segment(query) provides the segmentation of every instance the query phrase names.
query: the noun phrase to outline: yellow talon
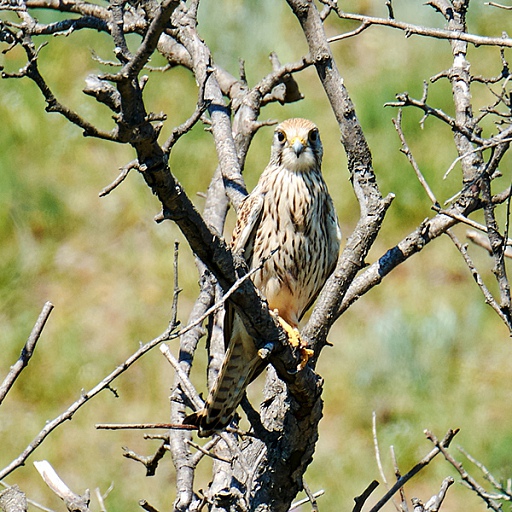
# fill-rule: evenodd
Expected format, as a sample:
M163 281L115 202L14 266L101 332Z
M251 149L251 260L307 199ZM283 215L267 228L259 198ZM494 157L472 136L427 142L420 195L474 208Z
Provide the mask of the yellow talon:
M298 366L297 370L302 370L305 366L310 358L314 355L314 351L308 348L307 349L307 344L303 341L297 328L292 326L282 318L279 316L277 308L273 312L273 313L279 322L282 327L286 332L288 336L288 340L291 346L299 349L300 357L300 362Z

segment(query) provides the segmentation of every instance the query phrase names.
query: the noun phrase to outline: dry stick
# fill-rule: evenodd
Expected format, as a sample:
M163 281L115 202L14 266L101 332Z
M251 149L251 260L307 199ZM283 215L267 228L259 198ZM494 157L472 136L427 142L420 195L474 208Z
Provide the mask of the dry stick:
M35 348L51 312L55 306L50 302L46 302L33 328L29 337L22 350L19 358L11 368L9 372L0 386L0 404L2 403L5 397L23 370L28 364L34 352Z
M232 460L221 457L212 452L209 448L206 448L206 446L214 447L221 438L217 437L206 443L205 447L204 447L190 440L186 440L187 444L192 447L202 454L217 460L230 464ZM194 464L197 465L197 463Z
M499 8L506 10L512 10L512 6L508 6L496 3L497 2L487 2L484 4L491 6Z
M99 504L100 510L102 512L107 512L106 505L105 507L104 499L102 495L99 487L96 487L95 490L96 499L97 499Z
M512 331L512 303L510 289L510 285L507 274L504 256L504 252L506 247L506 239L499 231L495 213L495 206L492 202L491 187L490 178L484 178L481 182L481 190L484 214L485 221L488 231L488 235L491 246L494 263L493 273L499 286L500 300L500 308L503 314L507 319L507 325L510 331Z
M392 458L396 479L400 479L402 475L399 468L397 458L394 450L394 446L392 444L390 447L391 458ZM404 489L402 486L399 491L400 494L401 504L398 511L407 511L407 502Z
M178 297L182 290L179 286L178 258L179 254L179 241L175 240L174 244L173 263L174 282L173 291L173 298L171 308L171 319L169 325L168 331L170 332L173 326L177 326L179 322L178 319Z
M120 169L121 172L113 182L105 187L99 194L99 197L104 197L107 195L120 185L126 178L131 170L135 168L139 168L138 160L133 160L121 168Z
M67 420L71 419L77 410L104 389L108 388L113 381L123 373L140 358L153 348L163 342L169 340L169 335L167 332L162 335L150 341L142 346L124 362L95 386L87 392L83 393L79 399L69 406L67 410L52 420L46 423L44 427L36 436L20 455L4 468L0 472L0 480L19 467L23 465L27 459L41 444L52 431Z
M382 18L342 12L338 12L339 17L343 19L348 19L358 21L366 25L380 25L398 29L406 32L407 36L413 35L417 35L442 39L462 41L478 46L483 45L505 47L512 47L512 39L507 37L497 38L499 37L488 37L475 35L455 30L450 30L428 27L424 27L399 21L391 18ZM332 43L344 39L345 35L342 34L328 39L328 43Z
M140 455L133 451L123 446L123 455L125 458L133 460L141 463L146 469L146 476L154 476L156 472L159 463L163 458L167 452L167 445L165 440L160 445L154 454L147 456Z
M170 423L124 423L120 424L116 423L103 423L95 424L95 428L101 430L123 430L134 429L138 430L153 429L168 429L172 428L179 427L185 430L195 430L197 427L190 425L180 425L176 426Z
M312 512L319 512L318 506L315 495L313 494L304 479L303 480L303 487L308 499L311 504Z
M84 496L77 495L63 482L49 462L45 460L41 461L34 461L34 466L50 489L62 500L63 500L69 510L73 512L89 512L90 494L88 488L85 492Z
M474 228L487 234L487 227L481 224L451 210L444 210L440 208L436 205L433 205L432 208L435 211L440 214L445 215Z
M303 505L311 501L310 497L309 496L307 497L302 499L295 502L291 504L290 508L287 510L291 511L294 510ZM325 489L324 491L323 489L316 492L311 495L312 498L315 499L325 494Z
M2 72L3 78L20 78L25 76L30 78L37 86L43 95L47 103L46 112L58 112L71 122L84 130L84 134L88 136L93 136L102 139L113 141L117 140L114 132L106 132L98 129L75 112L59 102L40 73L38 67L38 52L29 36L25 36L21 44L27 56L28 60L27 64L17 73L10 73Z
M373 491L378 487L379 483L377 480L373 480L367 487L362 494L354 498L355 505L351 512L360 512L365 503Z
M143 499L139 501L139 506L148 512L159 512L159 511L144 499Z
M180 365L178 360L174 357L166 344L163 344L159 347L162 353L173 367L174 370L181 383L183 390L191 402L195 407L197 411L204 407L204 402L199 396L193 385L187 375L182 369Z
M381 499L371 508L370 512L376 512L382 508L402 486L426 466L440 453L440 448L437 446L430 452L407 473L401 477ZM440 443L443 447L447 447L450 443L454 436L458 433L459 429L450 429ZM362 509L362 503L361 506L358 510Z
M388 482L383 469L378 441L376 423L376 413L377 412L373 411L372 416L372 431L375 455L379 472L385 486L388 491L389 489ZM400 508L393 498L393 504L398 512L400 512Z
M451 454L446 449L433 433L426 431L426 436L436 447L443 455L448 462L458 471L462 479L467 485L471 489L476 492L479 497L486 503L487 507L498 512L502 512L501 504L498 503L488 495L487 491L476 482L464 469L461 463L455 460Z
M473 457L466 451L462 447L458 446L458 449L466 458L480 469L484 475L485 478L498 490L504 494L496 494L494 499L500 499L508 501L512 501L512 495L509 489L506 489L501 482L498 481L486 467L485 465L484 465Z
M491 149L503 143L512 142L512 138L507 138L496 140L492 140L488 143L482 146L477 147L461 155L454 159L454 160L447 170L443 176L443 180L445 180L456 165L460 161L474 153L486 150L487 149Z
M422 186L433 204L439 204L433 192L429 186L422 173L409 148L404 135L401 124L402 118L402 109L399 109L398 112L397 119L392 119L393 124L399 136L402 146L401 151L405 154L414 170L419 181Z
M504 314L499 305L483 281L474 264L467 251L467 246L462 245L455 235L449 230L445 233L447 233L463 257L475 281L480 288L484 296L485 302L490 305L509 328L510 330L512 327L509 321L508 317Z
M171 134L162 147L164 153L169 154L173 146L174 146L181 136L190 131L200 119L210 105L210 102L205 100L205 92L206 80L210 77L211 71L206 74L205 81L204 79L199 88L196 108L192 115L183 123L174 129Z
M373 411L372 416L372 431L374 447L375 455L379 472L380 475L386 488L389 490L388 482L383 469L378 441L376 426L376 413L377 412Z
M490 243L488 237L485 236L475 231L469 230L466 233L466 237L470 240L475 244L485 249L492 256L492 251ZM512 246L512 241L509 237L506 243L507 247L504 252L504 256L508 258L512 258L512 251L511 244Z

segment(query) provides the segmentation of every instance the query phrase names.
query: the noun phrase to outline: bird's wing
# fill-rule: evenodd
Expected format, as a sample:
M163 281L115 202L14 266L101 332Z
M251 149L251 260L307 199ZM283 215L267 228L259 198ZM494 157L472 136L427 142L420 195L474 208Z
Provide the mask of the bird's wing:
M187 417L184 423L197 425L200 436L206 436L225 427L230 423L250 381L261 371L262 361L259 357L253 340L246 331L240 316L236 314L234 306L229 301L225 304L224 327L224 336L226 348L226 354L216 382L210 391L204 409ZM235 226L231 243L233 251L244 256L249 266L252 258L252 252L255 234L262 214L264 197L257 186L254 191L244 199L239 208L237 221Z
M237 221L233 233L231 243L232 250L237 253L244 251L243 255L249 266L252 258L252 250L255 233L263 211L264 195L257 186L254 191L243 200L237 212Z
M240 205L237 214L237 220L233 231L231 243L232 251L243 256L249 266L251 265L252 256L255 233L261 217L263 209L264 195L259 191L259 187L256 187L253 192L244 199ZM233 327L234 308L229 301L225 304L224 329L224 336L226 351L228 348Z

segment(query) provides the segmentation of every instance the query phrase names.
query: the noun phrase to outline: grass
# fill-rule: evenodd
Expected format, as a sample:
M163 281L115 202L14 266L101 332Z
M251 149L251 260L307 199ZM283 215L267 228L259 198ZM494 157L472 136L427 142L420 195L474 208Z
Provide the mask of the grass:
M152 219L160 207L135 172L116 192L101 200L98 193L134 155L127 148L82 138L79 130L55 115L47 115L39 92L27 81L1 81L0 117L7 129L0 130L0 291L1 346L0 375L7 374L46 299L56 306L33 359L0 409L1 466L19 454L42 427L136 350L141 342L159 335L167 326L172 292L172 247L175 239L180 240L180 319L185 322L198 287L193 258L179 231L170 223L155 225ZM512 475L508 362L512 355L507 332L487 306L451 241L441 238L387 277L384 283L357 302L336 324L318 370L325 380L325 408L316 455L306 477L312 490L327 489L320 501L321 510L351 509L352 501L378 473L373 452L371 417L375 410L382 455L389 481L393 479L388 447L393 444L403 472L432 448L421 433L427 427L441 437L449 427L462 427L456 440L503 479ZM36 475L30 461L47 458L74 491L114 486L106 502L109 512L136 508L137 499L146 498L161 511L170 507L174 498L174 471L169 460L162 463L155 477L146 478L142 467L122 457L122 446L148 454L158 445L132 432L97 432L93 426L100 422L168 421L168 395L174 377L171 369L157 351L147 355L115 384L119 398L105 391L50 436L28 463L8 478L8 483L18 483L30 497L58 510L61 505ZM423 218L432 215L430 204L399 149L399 141L390 120L397 112L383 105L405 90L420 98L424 80L450 65L448 44L415 38L404 41L402 34L375 28L333 47L373 153L376 173L383 192L394 192L397 196L369 259L370 263L414 229ZM200 26L219 61L236 75L239 56L245 59L250 84L270 69L265 54L276 48L282 60L296 60L304 50L295 22L285 8L279 8L268 31L260 34L250 20L267 17L269 5L234 7L226 0L225 9L213 10L205 4ZM337 127L312 69L297 77L306 100L286 107L266 107L261 118L311 117L319 124L325 148L324 171L336 203L345 238L357 222L358 208L350 187ZM41 66L61 99L107 129L112 125L105 110L80 93L86 75L100 67L90 59L90 46L106 59L112 51L102 35L77 34L54 40L41 53ZM450 197L459 185L460 171L456 166L447 180L440 179L455 157L450 131L430 118L420 130L418 112L405 111L404 126L409 144L440 201ZM200 209L203 200L195 194L205 189L216 162L211 137L198 126L174 148L170 165ZM152 75L145 94L152 110L169 113L163 136L189 116L197 95L193 78L184 70ZM453 469L439 459L409 486L408 493L426 501ZM268 159L270 128L257 134L246 164L246 181L251 189ZM470 50L475 73L497 74L501 67L497 50ZM484 510L482 505L460 486L451 488L444 510ZM450 112L449 86L442 82L430 85L429 102ZM491 281L490 262L483 250L470 249L487 282ZM211 17L232 12L228 30L219 34ZM489 92L476 84L473 96L477 107L489 102ZM23 64L21 54L6 54L3 66L13 70ZM475 5L475 30L485 32L480 5ZM198 369L193 376L199 389L204 389L204 377ZM206 487L209 469L206 464L199 482ZM327 26L334 34L346 28L342 23ZM439 20L425 13L425 24ZM395 2L397 13L408 4ZM290 35L281 39L281 26ZM462 240L465 229L456 230Z

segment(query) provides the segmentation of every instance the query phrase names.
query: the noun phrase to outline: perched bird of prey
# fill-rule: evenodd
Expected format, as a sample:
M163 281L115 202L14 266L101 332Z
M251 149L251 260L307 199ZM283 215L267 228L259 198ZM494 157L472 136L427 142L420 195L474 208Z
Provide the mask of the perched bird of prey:
M254 284L265 297L271 311L275 311L291 338L305 312L309 309L335 266L338 257L341 235L334 206L321 172L323 149L317 127L307 119L295 118L284 121L275 128L270 161L253 192L244 199L240 206L231 244L233 252L241 252L250 268L257 269L252 277ZM200 436L206 436L225 427L230 423L248 384L264 367L253 340L246 331L241 318L228 301L226 308L224 323L224 334L227 350L218 378L207 399L204 409L187 417L185 423L197 425Z

